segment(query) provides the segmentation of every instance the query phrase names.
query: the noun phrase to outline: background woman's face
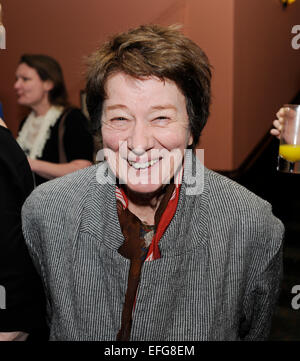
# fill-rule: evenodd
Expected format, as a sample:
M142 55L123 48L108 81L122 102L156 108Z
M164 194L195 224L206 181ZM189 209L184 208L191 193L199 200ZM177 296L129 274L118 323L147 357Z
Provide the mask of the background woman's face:
M16 81L14 87L16 91L18 100L18 104L30 107L33 107L48 99L48 93L52 86L50 81L43 81L39 76L36 70L30 67L25 63L21 63L17 68L16 73Z
M160 188L163 184L167 184L181 165L184 152L188 145L192 144L192 138L189 128L188 115L186 109L185 97L174 82L167 79L163 81L155 77L150 77L140 80L120 72L109 76L106 85L106 91L107 97L103 103L102 126L103 145L110 166L121 182L126 184L132 191L144 193L154 192Z

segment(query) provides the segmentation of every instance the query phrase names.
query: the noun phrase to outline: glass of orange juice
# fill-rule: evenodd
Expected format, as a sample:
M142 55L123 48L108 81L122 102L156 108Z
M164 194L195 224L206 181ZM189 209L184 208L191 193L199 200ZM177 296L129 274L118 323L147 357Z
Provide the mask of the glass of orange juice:
M283 108L283 127L281 131L280 140L278 161L277 170L282 172L291 173L300 173L300 105L290 104L286 104Z

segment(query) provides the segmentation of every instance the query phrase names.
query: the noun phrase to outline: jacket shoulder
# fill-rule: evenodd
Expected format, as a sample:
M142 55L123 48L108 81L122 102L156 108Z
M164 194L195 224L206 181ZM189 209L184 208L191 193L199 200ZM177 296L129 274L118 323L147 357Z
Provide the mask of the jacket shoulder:
M255 194L243 186L227 177L208 169L206 171L205 183L206 182L210 195L210 199L216 202L226 205L231 208L240 209L244 209L266 207L272 206L265 200Z
M85 197L90 186L94 182L96 182L96 172L97 166L94 165L68 174L64 176L53 179L42 184L37 187L26 200L24 207L29 207L33 209L37 206L40 208L51 206L58 208L61 206L66 208L70 203L78 202Z

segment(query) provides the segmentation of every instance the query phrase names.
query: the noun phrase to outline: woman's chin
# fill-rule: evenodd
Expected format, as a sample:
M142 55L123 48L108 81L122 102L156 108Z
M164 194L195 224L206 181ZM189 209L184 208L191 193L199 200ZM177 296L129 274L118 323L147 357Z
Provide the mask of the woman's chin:
M24 105L24 101L21 100L23 99L18 98L17 100L17 104L20 105Z
M21 106L31 107L30 106L30 104L27 104L29 103L25 101L27 100L24 100L21 98L17 100L17 104Z
M142 194L146 195L147 194L154 194L161 189L163 185L161 184L132 184L128 183L130 184L126 184L126 187L132 192L138 193L142 195Z

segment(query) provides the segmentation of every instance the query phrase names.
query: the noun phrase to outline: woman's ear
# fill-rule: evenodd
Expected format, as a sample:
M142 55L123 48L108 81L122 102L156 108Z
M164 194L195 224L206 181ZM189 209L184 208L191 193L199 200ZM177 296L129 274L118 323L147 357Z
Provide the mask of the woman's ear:
M191 135L190 134L188 142L188 146L191 146L193 143L193 136Z
M49 92L49 91L53 89L54 85L53 81L49 80L45 80L47 81L44 81L44 89Z

